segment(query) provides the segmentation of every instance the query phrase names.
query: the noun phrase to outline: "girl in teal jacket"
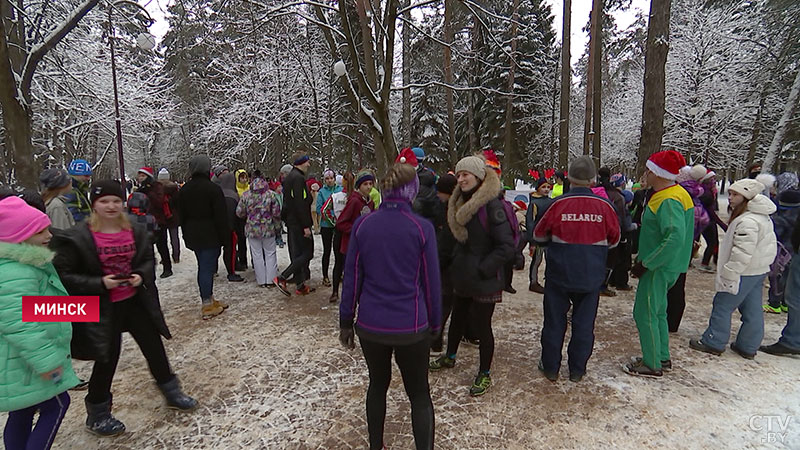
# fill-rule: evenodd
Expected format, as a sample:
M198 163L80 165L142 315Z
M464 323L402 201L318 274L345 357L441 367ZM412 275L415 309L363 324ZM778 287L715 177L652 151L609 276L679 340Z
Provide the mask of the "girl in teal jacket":
M0 411L10 411L4 432L4 443L6 449L49 449L69 405L70 399L67 390L77 385L79 381L73 371L70 358L71 324L64 322L22 322L22 296L68 296L51 262L55 254L46 247L51 237L49 230L50 221L46 215L17 197L8 197L0 201ZM34 428L32 419L38 410L39 418Z

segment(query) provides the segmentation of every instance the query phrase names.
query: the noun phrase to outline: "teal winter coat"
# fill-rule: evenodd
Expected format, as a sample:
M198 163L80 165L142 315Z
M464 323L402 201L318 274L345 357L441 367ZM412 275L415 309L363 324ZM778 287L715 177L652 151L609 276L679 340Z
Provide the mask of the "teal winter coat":
M47 400L77 385L79 381L72 368L70 353L70 343L72 335L72 324L64 322L22 322L22 296L63 296L68 295L52 263L54 253L45 247L0 242L0 411L13 411L32 406ZM58 383L43 379L40 375L51 371L59 367L63 367L63 375Z
M322 208L325 202L335 193L341 192L343 190L341 186L336 185L332 188L327 185L323 185L320 189L317 198L316 210L317 214L322 214ZM326 228L331 228L335 227L335 224L331 223L327 218L323 216L320 220L321 227Z

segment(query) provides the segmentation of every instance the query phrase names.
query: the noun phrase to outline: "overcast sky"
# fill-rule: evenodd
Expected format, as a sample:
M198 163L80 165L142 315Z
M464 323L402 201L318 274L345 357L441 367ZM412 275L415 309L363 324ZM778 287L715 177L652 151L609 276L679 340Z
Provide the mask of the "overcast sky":
M583 26L587 23L593 0L572 0L571 35L571 59L573 66L581 56L588 41L588 34L582 31ZM156 21L149 31L160 40L165 35L168 29L168 24L165 18L167 5L175 0L140 0ZM649 12L650 0L632 0L631 9L615 12L614 16L620 29L624 29L634 22L637 11ZM554 24L557 34L557 42L561 41L562 18L563 8L563 0L544 0L551 5L554 16Z
M589 38L587 33L581 31L588 21L592 5L592 0L572 0L570 56L573 67L583 53ZM618 11L613 14L620 29L624 29L634 22L637 12L640 11L644 12L646 16L649 11L650 5L650 0L632 0L630 9L623 11ZM557 41L561 43L563 8L563 0L546 0L551 6L555 18L554 23L557 33Z

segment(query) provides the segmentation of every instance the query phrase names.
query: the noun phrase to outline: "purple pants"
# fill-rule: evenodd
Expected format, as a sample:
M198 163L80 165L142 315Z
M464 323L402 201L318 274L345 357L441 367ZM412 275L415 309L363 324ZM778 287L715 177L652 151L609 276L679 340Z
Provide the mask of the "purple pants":
M6 450L46 450L50 448L68 408L70 403L70 397L66 391L44 402L22 409L9 412L3 436ZM34 415L38 411L39 417L34 428L33 423Z

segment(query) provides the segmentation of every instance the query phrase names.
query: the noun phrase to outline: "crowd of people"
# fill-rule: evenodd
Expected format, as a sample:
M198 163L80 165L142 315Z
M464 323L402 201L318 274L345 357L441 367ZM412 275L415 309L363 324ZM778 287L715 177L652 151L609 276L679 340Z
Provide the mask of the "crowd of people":
M492 151L463 157L450 172L439 174L427 166L423 148L405 148L379 181L371 170L340 174L324 168L320 181L311 175L312 158L299 150L274 178L241 169L234 172L201 154L190 158L186 183L176 183L168 169L141 168L125 186L114 180L92 180L92 166L85 160L73 160L67 169L49 168L40 173L41 191L0 191L0 362L2 369L0 411L9 411L3 439L8 449L49 448L71 401L67 391L85 386L86 428L100 437L124 433L124 423L112 415L112 382L120 355L122 332L132 334L169 408L191 412L199 403L184 392L168 361L162 338L171 339L158 298L156 251L163 280L173 276L173 265L181 262L179 235L195 256L201 319L208 321L230 308L213 294L221 256L229 283L244 283L241 273L252 267L257 285L292 298L329 288L328 302L339 303L339 340L346 349L354 349L357 335L369 372L366 408L370 449L381 449L393 354L410 401L413 433L417 448L433 448L435 424L428 374L455 368L459 346L465 341L479 346L479 364L468 394L481 397L492 387L491 368L495 347L492 318L504 295L516 293L511 283L515 271L524 268L526 246L530 254L529 291L544 295L539 370L549 381L558 382L567 327L572 329L566 356L570 382L584 379L594 347L594 330L600 297L636 289L633 313L642 352L621 367L629 375L659 378L673 368L669 334L678 331L685 307L686 273L698 257L697 270L716 273L713 307L706 332L688 342L689 348L719 356L729 344L732 312L739 309L742 323L730 350L749 360L760 351L776 355L800 355L800 193L797 174L786 172L775 178L753 165L747 177L728 186L728 212L720 215L716 174L700 165L689 166L679 152L668 150L652 154L636 183L584 156L574 159L567 170L534 180L526 201L507 201L499 162ZM22 322L22 295L83 295L100 297L100 321L79 323ZM789 314L779 341L764 346L764 313ZM315 233L323 244L320 284L311 284ZM80 380L72 368L71 359L95 361L89 381ZM280 271L276 252L287 245L290 264ZM762 302L765 279L769 280L767 303Z

